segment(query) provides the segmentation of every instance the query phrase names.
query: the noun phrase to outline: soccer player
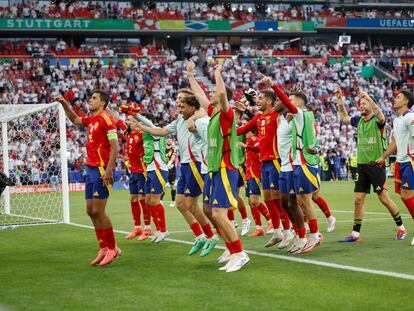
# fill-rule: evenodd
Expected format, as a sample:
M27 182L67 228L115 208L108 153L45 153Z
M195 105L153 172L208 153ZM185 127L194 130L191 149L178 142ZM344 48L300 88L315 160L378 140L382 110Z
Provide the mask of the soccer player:
M413 167L414 159L414 113L410 112L410 110L414 104L414 95L408 91L404 90L401 90L396 97L394 101L394 108L398 115L393 122L394 135L391 143L389 147L380 158L377 162L380 163L384 163L385 159L391 154L397 152L397 157L395 165L395 192L400 194L401 199L406 206L412 218L414 219L414 171ZM399 239L404 239L408 231L400 232ZM414 245L414 237L411 243L411 245Z
M246 169L245 165L246 159L246 154L242 148L243 147L238 147L240 148L238 153L239 157L238 178L238 211L240 212L242 219L242 227L241 236L246 235L250 229L251 221L248 217L246 207L244 202L240 195L241 188L246 186L247 181L246 180ZM242 122L243 112L235 108L235 111L237 126L241 126L243 124ZM246 139L246 135L241 135L237 137L238 142L245 143ZM230 214L229 218L235 225L234 214L234 210L229 210L229 214Z
M280 114L274 110L274 105L277 99L276 94L270 90L265 90L260 92L257 101L260 107L261 112L245 124L237 129L237 134L242 135L257 128L260 144L260 160L262 163L262 185L265 204L268 208L272 220L274 231L271 239L265 245L265 247L270 247L283 240L284 236L280 226L282 217L283 229L290 230L290 221L287 213L283 208L279 188L280 159L277 149L277 120Z
M247 182L246 193L256 228L249 236L251 237L264 236L265 232L262 227L261 216L262 214L268 222L268 231L273 229L269 212L266 206L260 201L261 189L261 163L259 157L260 150L259 145L259 141L257 137L257 131L255 130L246 134L246 143L238 142L239 146L245 149L246 157L246 176Z
M129 163L128 168L131 174L129 181L130 202L132 214L134 222L134 228L126 238L127 239L132 239L136 237L139 241L146 240L148 236L152 235L153 233L150 226L151 218L151 212L149 207L145 203L146 166L143 162L144 150L142 132L140 131L132 131L131 128L126 126L125 123L112 112L109 112L119 128L124 131L126 140L126 150L128 162ZM141 209L144 217L144 231L141 226ZM122 111L131 114L132 112L130 107L126 107L127 111Z
M181 162L181 175L177 185L177 207L183 215L189 225L195 236L194 245L187 255L192 255L202 249L201 256L207 256L217 244L216 238L209 223L207 218L197 203L198 198L202 192L204 184L203 179L200 172L202 160L201 147L201 139L191 133L188 129L188 124L187 119L195 113L200 107L199 103L189 90L183 89L178 91L177 100L177 104L180 108L180 113L177 119L172 122L164 128L158 128L141 125L142 130L156 136L165 136L169 134L173 134L177 137ZM199 120L204 123L199 125L199 127L204 126L206 129L208 125L208 117L203 120Z
M247 253L243 251L242 244L233 225L227 216L227 208L237 208L237 203L238 157L237 137L236 128L236 120L233 109L230 106L228 100L232 97L232 92L226 88L221 73L221 65L217 65L214 70L214 74L216 83L216 89L211 95L211 100L210 105L204 94L200 96L202 99L200 103L203 109L207 110L210 117L208 128L208 168L211 179L210 195L208 195L209 203L212 210L212 215L220 231L221 236L225 242L229 253L231 254L228 263L219 269L228 272L234 272L239 270L250 261ZM188 74L191 86L197 84L191 70Z
M314 116L312 111L307 109L307 97L299 91L291 92L289 97L268 77L263 77L261 82L266 85L270 86L288 109L293 114L292 123L292 149L291 151L292 163L294 167L293 172L293 183L298 205L302 208L304 213L307 217L310 230L310 234L307 241L301 238L295 243L296 247L289 250L290 254L305 253L311 251L322 243L323 238L318 229L317 215L313 207L312 197L314 192L319 191L318 167L319 163L318 148L318 142L314 125Z
M143 160L146 165L146 169L145 204L149 207L157 230L151 242L159 243L169 236L166 226L165 214L164 207L161 201L161 195L165 190L166 180L168 176L168 172L166 162L166 143L164 137L158 137L147 133L143 133L144 149L144 153ZM141 114L129 115L127 122L126 123L134 130L142 130L137 120L144 122L151 127L156 127L150 119L152 117L147 114L145 116Z
M175 185L176 175L176 168L175 164L177 156L177 150L175 146L173 145L173 141L171 138L167 138L166 156L168 163L167 161L168 175L168 182L170 186L171 192L171 200L170 207L174 207L175 205L176 191Z
M112 170L116 161L118 152L118 142L115 122L105 111L109 102L109 94L101 90L97 89L92 91L92 95L89 100L89 110L92 116L79 117L73 110L69 104L62 95L57 95L56 100L61 103L70 121L76 125L82 125L88 128L86 148L87 154L87 174L85 188L85 196L87 208L87 212L91 219L95 229L96 235L100 248L97 257L91 261L91 265L97 265L104 266L111 263L116 257L120 255L121 251L116 245L112 224L110 219L105 211L107 200L109 196L109 189L113 180L112 175Z
M387 208L398 227L396 239L403 239L406 233L401 216L396 205L390 198L388 192L385 167L376 163L386 149L388 144L388 139L385 128L385 117L380 109L367 93L362 92L358 94L361 99L359 103L360 117L349 117L347 112L344 106L341 88L336 88L335 93L338 100L339 111L341 122L346 125L349 124L357 128L357 171L355 180L354 197L354 221L352 233L344 239L338 242L361 242L360 232L364 211L366 195L370 193L371 184L381 203Z

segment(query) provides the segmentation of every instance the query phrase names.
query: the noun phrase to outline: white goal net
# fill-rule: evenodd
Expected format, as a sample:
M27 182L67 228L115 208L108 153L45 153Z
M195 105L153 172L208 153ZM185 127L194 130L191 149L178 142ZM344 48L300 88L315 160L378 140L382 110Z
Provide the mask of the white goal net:
M65 114L59 102L50 104L26 105L0 105L1 140L0 141L2 155L0 159L0 170L13 179L15 185L6 188L0 199L0 229L8 226L32 224L69 222L68 174L67 169L66 140Z

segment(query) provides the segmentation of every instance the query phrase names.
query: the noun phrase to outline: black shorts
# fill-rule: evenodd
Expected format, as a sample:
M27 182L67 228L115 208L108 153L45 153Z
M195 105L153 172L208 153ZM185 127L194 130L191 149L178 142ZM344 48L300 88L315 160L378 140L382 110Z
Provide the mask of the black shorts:
M355 185L354 192L359 192L370 193L371 184L374 192L378 193L385 189L387 191L386 177L386 173L385 169L379 165L373 164L358 164L356 173L355 178Z
M176 168L175 166L169 170L168 173L168 183L170 184L174 184L176 179Z

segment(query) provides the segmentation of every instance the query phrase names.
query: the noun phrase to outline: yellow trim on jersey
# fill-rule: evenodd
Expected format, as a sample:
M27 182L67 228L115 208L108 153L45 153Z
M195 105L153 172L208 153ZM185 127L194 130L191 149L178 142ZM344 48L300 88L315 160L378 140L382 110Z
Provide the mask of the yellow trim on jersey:
M204 187L204 182L201 175L194 162L190 162L190 167L194 177L195 177L196 181L199 186L202 191Z
M109 127L110 125L111 127L112 123L111 119L107 116L105 112L103 112L100 114L102 117L106 122Z
M278 172L279 173L280 173L281 167L278 159L274 159L276 160L273 160L273 163L275 167Z
M155 171L156 175L158 178L162 186L163 191L165 191L165 188L166 182L161 173L159 169L156 169Z
M254 177L255 180L260 189L262 188L261 179L257 177Z
M308 179L313 185L314 186L318 189L319 189L319 185L318 182L317 177L316 177L312 174L307 166L308 165L301 165L303 171L305 175Z
M233 195L230 183L228 177L226 169L226 167L221 167L220 171L221 173L222 181L231 206L231 210L233 210L237 209L238 202L236 198Z
M105 166L105 164L101 155L100 150L103 144L102 144L98 147L97 151L100 161L100 166L103 167Z
M99 166L101 167L98 167L101 177L103 177L105 173L105 170L103 166ZM112 189L112 185L110 184L106 185L105 185L108 189L110 192Z
M142 162L142 166L144 171L143 170L143 174L145 178L146 180L147 178L147 165L146 164Z
M276 136L274 136L273 140L273 144L272 148L273 146L273 151L276 158L279 158L279 155L277 149L277 143Z
M243 167L244 166L240 165L238 171L239 169L239 172L242 178L244 185L245 187L246 185L246 175L243 169Z
M412 159L411 163L413 171L414 171L414 161ZM395 174L394 173L394 175L395 175Z

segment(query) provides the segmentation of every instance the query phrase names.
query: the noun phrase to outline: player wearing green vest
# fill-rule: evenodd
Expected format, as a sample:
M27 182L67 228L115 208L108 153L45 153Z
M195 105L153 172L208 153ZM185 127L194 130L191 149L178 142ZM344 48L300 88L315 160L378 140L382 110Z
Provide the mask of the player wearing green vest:
M239 163L238 172L239 170L238 177L238 182L237 186L238 188L237 192L238 196L237 198L238 204L238 210L242 218L242 227L241 236L246 235L250 229L251 221L248 217L246 207L244 202L240 195L240 189L246 186L246 168L245 164L246 160L246 154L243 148L238 145L238 153L239 157L238 161ZM242 125L242 119L243 113L235 108L236 121L238 127ZM229 208L228 215L229 219L234 223L237 229L237 224L234 219L234 211ZM237 136L237 142L246 143L246 135Z
M350 124L357 128L357 170L355 178L354 199L354 221L352 234L343 239L338 242L360 242L360 230L364 212L366 194L370 193L371 184L376 195L377 194L380 201L389 211L398 227L397 240L400 236L400 233L405 231L399 211L395 203L390 199L387 187L385 167L374 162L381 157L388 145L388 139L385 128L385 117L380 109L367 93L362 92L357 95L360 97L359 108L362 117L349 117L347 112L344 106L341 88L336 88L335 93L338 100L339 111L341 122L346 125Z
M157 230L152 241L157 244L170 235L166 229L165 213L164 207L161 201L161 196L164 191L168 174L166 154L166 142L165 137L160 137L144 132L142 135L143 139L144 151L143 161L146 165L146 182L145 197L146 205L150 208L153 219ZM144 123L148 127L155 127L152 121L148 120L151 116L147 114L146 117L140 113L133 116L129 116L126 122L133 130L142 130L137 120Z
M289 97L268 77L263 77L261 82L271 87L288 110L293 114L292 123L292 148L291 153L292 163L294 167L293 172L293 179L294 191L296 195L297 203L302 209L308 220L310 230L310 234L307 239L302 233L288 251L291 254L296 254L309 252L322 243L323 237L319 232L316 212L314 211L312 199L313 194L318 192L320 188L318 174L319 156L317 155L319 146L314 125L314 116L312 111L308 109L307 97L302 92L298 91L291 92Z
M230 107L228 99L231 99L232 93L229 89L226 89L221 73L221 64L214 69L214 73L216 84L216 90L211 95L211 103L206 97L203 91L200 91L199 86L192 73L192 69L194 65L191 61L187 67L190 83L193 90L202 107L206 110L211 118L208 127L208 169L211 181L210 192L205 194L212 209L212 216L227 247L227 252L230 256L225 253L220 257L220 262L223 262L222 257L228 259L227 264L219 269L228 272L234 272L239 270L250 261L249 256L243 250L242 244L234 227L227 216L227 208L237 209L237 205L238 151L237 144L236 121L234 110Z
M169 134L174 134L177 138L181 163L181 175L177 185L177 196L176 205L193 232L195 236L194 245L187 255L192 255L202 249L200 255L204 257L210 253L217 243L217 238L214 234L206 216L204 214L197 202L200 195L203 189L203 179L201 175L201 164L203 159L201 147L202 143L201 138L194 135L188 130L188 118L192 116L200 108L200 104L190 90L184 89L178 90L176 104L180 113L176 120L162 128L152 127L141 124L140 127L143 131L155 136L160 136L162 139ZM207 129L208 122L208 118L201 118L203 126Z

